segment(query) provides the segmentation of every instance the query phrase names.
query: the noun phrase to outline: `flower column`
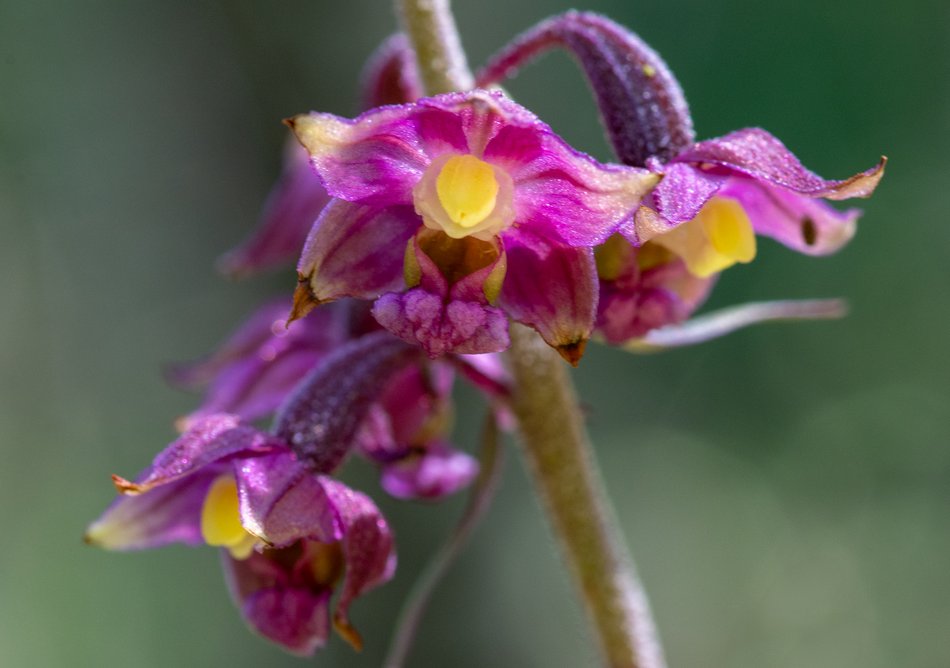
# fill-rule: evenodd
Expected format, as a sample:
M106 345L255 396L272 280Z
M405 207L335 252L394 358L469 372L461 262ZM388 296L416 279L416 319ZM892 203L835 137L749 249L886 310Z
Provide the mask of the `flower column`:
M512 325L510 359L516 385L512 400L530 469L584 599L608 665L615 668L662 668L665 664L645 595L636 578L632 563L609 508L582 421L574 391L561 358L538 337L537 333L519 325ZM420 70L428 95L470 89L472 82L447 0L396 0L397 11L418 55Z

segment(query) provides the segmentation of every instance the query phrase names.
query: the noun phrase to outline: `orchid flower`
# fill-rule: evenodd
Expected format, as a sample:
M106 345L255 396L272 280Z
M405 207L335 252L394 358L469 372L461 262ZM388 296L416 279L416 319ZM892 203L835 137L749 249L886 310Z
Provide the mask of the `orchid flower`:
M570 11L528 30L490 60L477 79L479 85L490 85L515 72L524 62L553 47L564 47L578 59L595 94L610 142L622 163L647 168L661 179L615 236L596 250L601 292L597 323L598 333L614 345L641 338L653 329L682 323L703 303L719 273L736 263L750 263L756 255L756 236L770 237L798 252L818 256L836 251L853 236L859 210L838 211L822 201L870 196L882 177L886 160L845 180L826 180L809 171L777 138L758 128L743 129L716 139L695 143L693 125L681 87L658 54L632 33L602 15ZM767 319L782 317L779 308L756 311ZM793 306L791 316L801 317L801 309Z
M176 542L223 547L225 568L236 602L252 628L295 653L309 654L326 641L329 619L345 639L358 647L361 639L349 620L348 608L355 597L390 578L396 565L391 532L372 500L330 477L356 445L357 431L384 384L417 358L412 348L380 331L339 348L311 373L284 402L270 432L262 432L231 413L215 414L192 419L189 429L158 455L150 466L133 481L112 476L120 496L86 532L87 542L112 550L146 549ZM329 613L330 595L338 585L343 589L334 613Z
M343 296L377 300L372 311L381 325L403 339L420 344L428 354L497 352L509 346L508 317L533 327L570 362L577 363L594 325L598 287L592 247L605 241L630 216L659 177L644 169L602 164L572 149L531 113L498 92L479 90L422 99L415 103L374 109L353 120L316 112L288 120L332 199L312 228L298 266L299 284L295 300L295 317L300 317L314 306Z

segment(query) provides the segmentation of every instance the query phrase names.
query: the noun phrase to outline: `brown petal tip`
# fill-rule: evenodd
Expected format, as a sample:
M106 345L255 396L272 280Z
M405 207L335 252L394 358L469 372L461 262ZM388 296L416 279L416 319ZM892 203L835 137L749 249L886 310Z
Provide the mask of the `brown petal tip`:
M287 321L287 325L305 316L316 307L324 303L314 295L310 285L309 277L298 275L298 283L293 296L293 304L292 309Z
M119 493L129 495L134 495L139 494L144 491L146 491L142 486L132 482L117 475L113 474L111 477L114 485Z
M583 339L572 343L557 346L555 348L562 358L574 367L577 367L585 351L588 339Z
M363 648L363 643L361 635L348 621L339 615L335 615L333 621L334 628L340 636L358 652L361 652Z

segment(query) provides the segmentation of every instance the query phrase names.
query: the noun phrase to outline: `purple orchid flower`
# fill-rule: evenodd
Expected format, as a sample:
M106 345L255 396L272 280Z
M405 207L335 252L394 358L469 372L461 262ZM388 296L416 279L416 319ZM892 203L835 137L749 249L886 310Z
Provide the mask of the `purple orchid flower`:
M381 331L342 346L310 373L283 405L270 432L259 431L232 414L215 414L194 419L185 433L166 448L135 481L112 477L121 495L86 532L87 542L112 550L146 549L176 542L195 545L204 543L225 548L224 562L232 595L250 625L258 632L296 654L310 654L327 640L330 619L339 633L358 649L362 641L347 616L350 604L359 595L392 577L396 563L391 532L372 500L330 477L356 443L356 433L378 396L382 384L418 358L415 349ZM339 584L342 590L334 612L330 613L330 595Z
M647 168L662 179L613 238L596 250L600 282L597 330L608 342L617 344L641 338L653 330L682 323L703 303L719 273L734 264L750 262L756 255L756 236L767 236L801 253L819 255L836 251L853 236L859 210L838 211L822 201L870 196L882 177L886 161L842 181L825 180L808 170L777 138L758 128L744 129L716 139L696 143L688 107L679 84L659 55L631 32L604 17L589 13L569 12L532 27L493 58L476 79L479 86L493 85L539 54L553 47L564 48L577 58L595 94L607 134L619 159L625 164ZM794 302L777 302L774 308L753 310L767 319L781 318L785 307L788 317L801 318L804 310ZM815 316L825 318L828 309L820 307Z
M570 362L577 363L594 325L598 285L592 249L620 227L660 177L642 169L602 164L572 149L532 114L498 92L479 90L424 99L413 104L376 108L353 120L316 112L287 121L311 155L311 162L333 199L313 226L298 265L299 282L294 315L299 317L318 304L345 296L376 300L373 312L379 323L401 338L422 345L432 358L449 352L476 353L501 351L508 346L507 317L533 327Z
M221 271L234 276L240 276L288 264L298 257L311 226L330 199L322 185L310 167L308 153L292 137L285 147L282 173L267 199L261 213L259 225L243 243L220 258L218 264ZM384 105L410 102L422 96L422 88L415 65L415 56L405 36L398 33L385 40L369 58L361 78L363 109Z
M451 391L453 383L454 369L446 363L435 363L427 368L420 365L408 367L392 380L370 412L358 438L358 449L364 456L380 465L382 470L381 485L391 496L406 499L439 499L468 486L479 472L479 464L473 457L453 447L445 438L452 421Z

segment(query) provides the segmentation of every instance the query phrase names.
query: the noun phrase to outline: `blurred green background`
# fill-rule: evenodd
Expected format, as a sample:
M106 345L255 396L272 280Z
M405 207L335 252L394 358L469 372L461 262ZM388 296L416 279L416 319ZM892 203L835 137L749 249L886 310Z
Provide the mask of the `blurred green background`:
M754 124L773 131L810 167L827 177L844 178L889 154L889 173L867 209L854 244L833 258L811 260L764 241L757 262L725 273L711 306L768 298L846 296L853 312L841 322L765 326L690 350L644 358L593 346L576 375L611 495L651 596L671 666L703 668L949 666L950 613L950 388L947 196L950 180L950 8L944 0L765 3L748 0L590 0L583 8L600 11L633 28L663 55L684 86L702 139ZM82 545L81 532L111 499L110 472L133 475L173 436L171 421L196 401L163 383L162 364L204 354L263 298L294 286L291 271L238 284L216 276L212 260L247 233L279 166L283 117L311 108L353 114L362 60L394 26L388 3L379 0L251 2L1 0L0 5L0 345L3 379L0 407L0 666L303 666L246 631L223 587L214 550L176 548L131 555L104 553ZM410 666L595 666L596 654L515 450L496 505L434 601ZM357 603L353 613L368 642L360 656L336 639L315 661L325 666L379 666L395 613L415 575L460 511L459 499L442 506L385 503L368 468L354 462L346 476L381 501L398 534L401 565L395 581ZM608 154L584 82L569 58L557 54L524 71L509 89L577 146L605 159ZM474 65L534 21L572 6L567 1L482 0L456 3L463 39ZM474 442L475 404L459 428L462 442Z

